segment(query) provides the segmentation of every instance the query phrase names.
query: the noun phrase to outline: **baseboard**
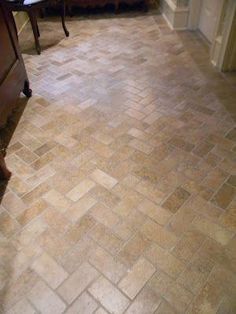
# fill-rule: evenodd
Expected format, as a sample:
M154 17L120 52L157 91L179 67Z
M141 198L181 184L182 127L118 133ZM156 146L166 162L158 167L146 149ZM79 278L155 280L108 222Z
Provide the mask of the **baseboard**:
M171 29L176 30L184 30L188 29L188 25L189 9L188 7L178 7L171 1L173 0L162 0L161 3L161 7L160 5L162 15Z

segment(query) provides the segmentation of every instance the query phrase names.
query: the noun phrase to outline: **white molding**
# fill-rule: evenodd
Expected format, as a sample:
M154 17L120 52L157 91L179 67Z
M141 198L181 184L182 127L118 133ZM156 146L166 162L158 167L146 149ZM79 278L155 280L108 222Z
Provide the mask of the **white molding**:
M188 22L189 8L187 7L178 7L171 1L173 0L162 0L161 7L162 11L162 15L171 29L176 30L186 30L188 26Z

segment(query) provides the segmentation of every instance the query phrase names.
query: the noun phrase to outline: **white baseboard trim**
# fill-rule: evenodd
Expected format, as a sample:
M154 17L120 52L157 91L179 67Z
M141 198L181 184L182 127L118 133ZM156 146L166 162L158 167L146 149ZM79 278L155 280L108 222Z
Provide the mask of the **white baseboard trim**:
M162 0L161 7L161 12L163 17L166 21L169 27L173 30L184 30L188 29L188 25L189 9L188 7L182 7L178 8L171 0Z

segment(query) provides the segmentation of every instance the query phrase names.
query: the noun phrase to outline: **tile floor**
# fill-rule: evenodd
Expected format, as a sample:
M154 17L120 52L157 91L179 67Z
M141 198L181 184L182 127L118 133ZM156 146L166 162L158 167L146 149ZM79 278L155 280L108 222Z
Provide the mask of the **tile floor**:
M47 313L86 314L90 313L165 314L177 313L230 314L236 313L236 156L235 99L235 75L220 75L208 65L208 48L195 33L170 31L164 21L153 12L146 15L139 14L90 18L74 18L68 22L70 37L65 40L60 24L54 19L40 21L42 56L35 55L30 27L25 30L20 39L34 95L28 102L22 97L13 118L25 108L9 145L7 162L14 174L6 187L2 182L2 201L0 207L0 278L1 312L9 314Z

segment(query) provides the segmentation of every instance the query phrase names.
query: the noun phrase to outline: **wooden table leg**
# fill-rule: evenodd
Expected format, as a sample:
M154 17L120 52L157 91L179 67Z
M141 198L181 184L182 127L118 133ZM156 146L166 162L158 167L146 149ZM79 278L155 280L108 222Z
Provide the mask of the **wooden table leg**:
M11 176L11 172L8 170L4 159L4 155L3 151L4 150L0 151L0 179L9 180Z

